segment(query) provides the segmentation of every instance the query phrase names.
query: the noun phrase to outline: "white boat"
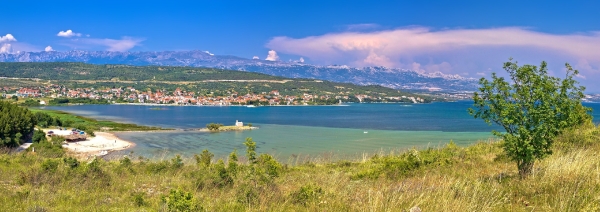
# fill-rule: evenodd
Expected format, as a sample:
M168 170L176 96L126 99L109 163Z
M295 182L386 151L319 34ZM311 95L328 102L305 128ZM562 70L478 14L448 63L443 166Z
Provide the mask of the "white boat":
M108 154L108 151L104 150L103 150L99 152L98 156L103 156Z
M369 131L364 131L364 134L367 134L368 132Z
M252 108L253 107L257 107L253 105L247 105L246 107Z

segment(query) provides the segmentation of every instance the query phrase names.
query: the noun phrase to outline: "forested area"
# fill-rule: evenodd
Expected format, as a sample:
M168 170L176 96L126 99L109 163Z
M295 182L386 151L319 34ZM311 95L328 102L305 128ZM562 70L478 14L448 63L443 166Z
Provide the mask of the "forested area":
M17 146L27 140L31 138L34 128L37 122L34 116L27 108L23 108L9 102L5 101L0 101L0 147L12 147Z

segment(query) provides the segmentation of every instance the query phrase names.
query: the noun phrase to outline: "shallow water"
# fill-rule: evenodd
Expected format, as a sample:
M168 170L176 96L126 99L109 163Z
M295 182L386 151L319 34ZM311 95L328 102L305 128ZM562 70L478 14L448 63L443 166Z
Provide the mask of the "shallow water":
M46 107L50 109L59 110L101 119L180 129L201 128L212 122L232 125L238 120L258 126L258 130L213 133L203 132L179 131L171 132L117 133L118 137L135 142L137 146L116 154L126 154L132 151L137 155L152 158L172 157L173 153L188 156L199 153L206 148L218 157L224 157L236 148L239 155L244 155L245 148L242 144L247 137L251 137L257 142L258 152L273 154L281 160L302 157L317 157L329 159L353 157L359 157L364 153L370 153L410 148L443 145L451 140L460 145L465 145L490 138L492 129L501 130L496 126L489 126L479 119L475 119L466 112L471 102L457 102L407 105L401 104L350 104L344 107L338 106L265 107L248 108L244 107L185 107L161 106L157 111L155 106L111 105L94 105L55 107ZM600 104L585 104L589 106L600 112ZM599 120L600 113L594 112L595 120Z

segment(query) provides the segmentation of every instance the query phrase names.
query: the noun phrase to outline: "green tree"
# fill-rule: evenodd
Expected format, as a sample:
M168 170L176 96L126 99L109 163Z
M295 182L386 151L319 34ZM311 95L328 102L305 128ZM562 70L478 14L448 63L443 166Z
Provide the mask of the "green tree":
M248 162L252 164L254 164L257 162L256 153L256 142L253 141L251 137L247 137L245 142L243 144L247 147L246 154L248 158Z
M194 155L196 161L198 165L205 167L210 167L211 162L214 156L214 154L213 154L206 149L204 149L200 155Z
M568 128L590 122L592 117L587 113L590 109L582 106L580 100L584 97L583 92L585 88L581 86L577 86L578 82L572 78L579 73L566 63L566 77L562 79L548 75L546 62L542 62L540 67L530 65L518 66L517 62L512 62L512 58L502 66L510 76L510 83L493 73L491 82L481 77L479 92L474 92L474 108L469 108L470 115L485 120L488 124L492 122L504 128L506 132L493 131L494 135L501 137L504 141L503 148L508 157L517 163L520 176L525 177L531 172L535 161L551 154L551 146L554 138Z

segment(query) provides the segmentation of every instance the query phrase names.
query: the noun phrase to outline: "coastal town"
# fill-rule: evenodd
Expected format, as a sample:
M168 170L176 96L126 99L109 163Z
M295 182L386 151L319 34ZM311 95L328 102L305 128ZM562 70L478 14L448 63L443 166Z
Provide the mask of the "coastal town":
M222 92L222 95L216 95L212 92L205 94L200 94L199 92L189 91L178 88L171 91L163 89L151 90L138 90L133 87L103 88L69 88L65 86L56 84L52 84L47 86L27 87L12 87L6 86L0 87L0 91L2 98L27 98L52 99L87 99L104 100L108 103L162 104L179 105L195 105L218 106L245 105L327 105L338 104L344 102L392 102L423 103L428 102L424 99L419 97L409 96L375 96L364 94L351 94L341 92L337 94L330 93L326 94L318 94L305 92L300 95L283 95L277 90L271 90L270 92L250 93L240 93L233 91ZM39 100L41 105L49 104L45 101Z

